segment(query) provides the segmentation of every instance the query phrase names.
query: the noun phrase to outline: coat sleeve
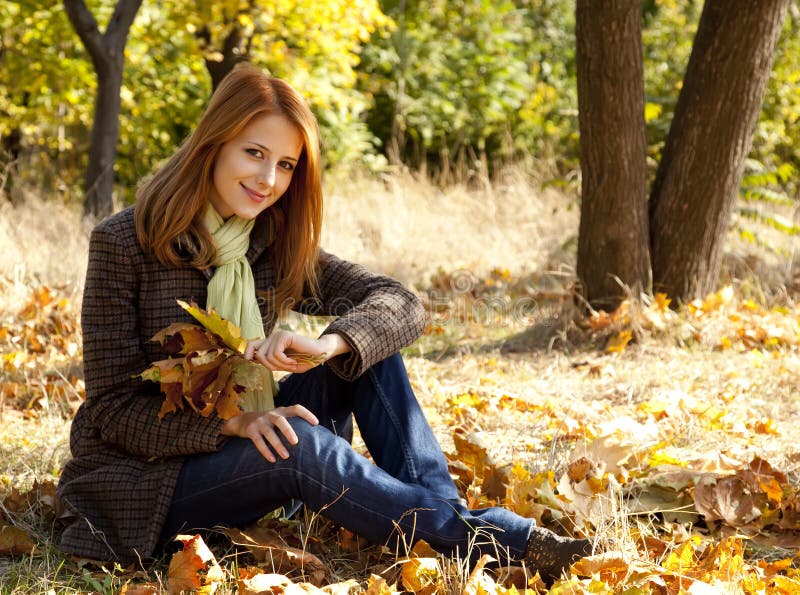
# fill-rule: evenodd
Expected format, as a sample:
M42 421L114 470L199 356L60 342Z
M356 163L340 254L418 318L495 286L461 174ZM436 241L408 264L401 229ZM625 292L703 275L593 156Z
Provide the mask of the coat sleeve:
M138 314L139 286L136 271L117 235L101 225L92 232L81 316L84 351L84 368L87 414L103 441L134 455L148 457L183 455L218 450L224 439L220 434L223 421L215 416L204 418L191 411L178 411L159 420L157 415L163 401L156 386L134 377L150 365L142 344Z
M398 282L388 277L376 274L362 266L342 260L331 254L320 250L320 294L317 299L306 299L296 309L306 314L338 317L325 330L323 334L336 333L342 336L352 349L350 353L331 359L327 363L336 374L347 381L358 377L373 365L416 340L423 332L426 318L423 306L417 297Z

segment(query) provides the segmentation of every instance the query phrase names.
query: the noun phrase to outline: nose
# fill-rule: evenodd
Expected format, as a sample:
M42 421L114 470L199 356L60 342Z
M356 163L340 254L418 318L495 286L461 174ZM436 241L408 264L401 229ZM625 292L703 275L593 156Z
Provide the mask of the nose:
M276 171L276 165L271 160L267 160L260 169L257 176L257 183L271 187L275 185Z

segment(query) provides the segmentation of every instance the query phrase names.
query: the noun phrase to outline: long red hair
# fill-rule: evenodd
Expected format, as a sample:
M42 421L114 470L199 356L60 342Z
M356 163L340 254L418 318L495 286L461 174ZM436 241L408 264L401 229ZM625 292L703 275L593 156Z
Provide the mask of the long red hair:
M258 217L269 217L274 238L271 249L277 284L271 299L279 316L300 299L305 284L315 296L318 292L317 262L323 206L321 182L319 126L316 119L298 92L285 81L271 77L252 65L241 64L225 77L212 96L208 106L196 128L165 164L141 185L137 192L135 222L138 240L144 251L168 267L194 266L205 269L213 265L216 253L212 238L201 221L211 191L214 164L222 145L236 136L253 118L270 114L281 114L298 127L303 139L303 148L288 188L282 197ZM189 245L193 248L188 256L186 249Z

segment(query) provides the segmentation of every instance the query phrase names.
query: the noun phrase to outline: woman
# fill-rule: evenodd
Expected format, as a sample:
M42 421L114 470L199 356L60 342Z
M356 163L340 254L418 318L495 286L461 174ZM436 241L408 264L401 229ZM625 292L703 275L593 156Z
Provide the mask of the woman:
M58 489L61 500L76 515L61 539L63 550L91 558L129 560L150 556L175 533L221 525L244 525L295 499L373 541L424 539L441 552L471 557L484 550L508 559L526 560L549 579L591 548L588 541L562 538L503 508L467 511L459 499L442 452L414 397L398 350L420 336L426 318L418 299L396 282L319 250L322 213L318 125L296 90L250 66L240 66L220 84L195 131L159 171L140 188L136 205L100 223L92 233L82 312L86 400L77 413L71 431L72 460L65 466ZM252 397L242 413L230 419L203 417L188 409L157 417L163 400L156 385L136 376L166 354L150 338L173 321L191 321L175 299L191 300L211 306L241 326L249 341L245 356L271 370L289 371L272 403L271 391ZM274 329L277 318L291 308L309 314L338 316L316 340ZM353 416L376 464L357 454L341 435L349 436ZM317 367L292 359L292 351L325 356L326 363Z

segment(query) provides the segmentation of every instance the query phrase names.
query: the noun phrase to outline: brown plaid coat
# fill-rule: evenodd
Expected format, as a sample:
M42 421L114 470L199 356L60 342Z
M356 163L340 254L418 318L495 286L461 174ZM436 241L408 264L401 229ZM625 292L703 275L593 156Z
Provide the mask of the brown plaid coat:
M78 517L66 529L61 540L62 550L95 559L128 561L154 554L184 457L219 449L224 439L219 433L223 422L216 417L202 418L190 410L156 418L163 399L156 385L133 378L154 361L165 357L159 345L148 340L158 331L174 321L193 321L176 303L177 298L205 305L207 283L212 272L192 268L168 269L144 254L137 241L131 207L100 223L92 232L82 312L86 398L72 422L70 445L73 458L65 466L57 490L62 503ZM423 329L425 315L418 299L394 280L371 273L364 268L321 251L320 302L297 306L304 314L339 315L324 332L339 332L352 348L352 352L327 362L344 379L354 379L375 363L415 340ZM258 290L275 287L265 220L258 220L252 232L248 256ZM261 305L266 335L275 327L276 315Z

